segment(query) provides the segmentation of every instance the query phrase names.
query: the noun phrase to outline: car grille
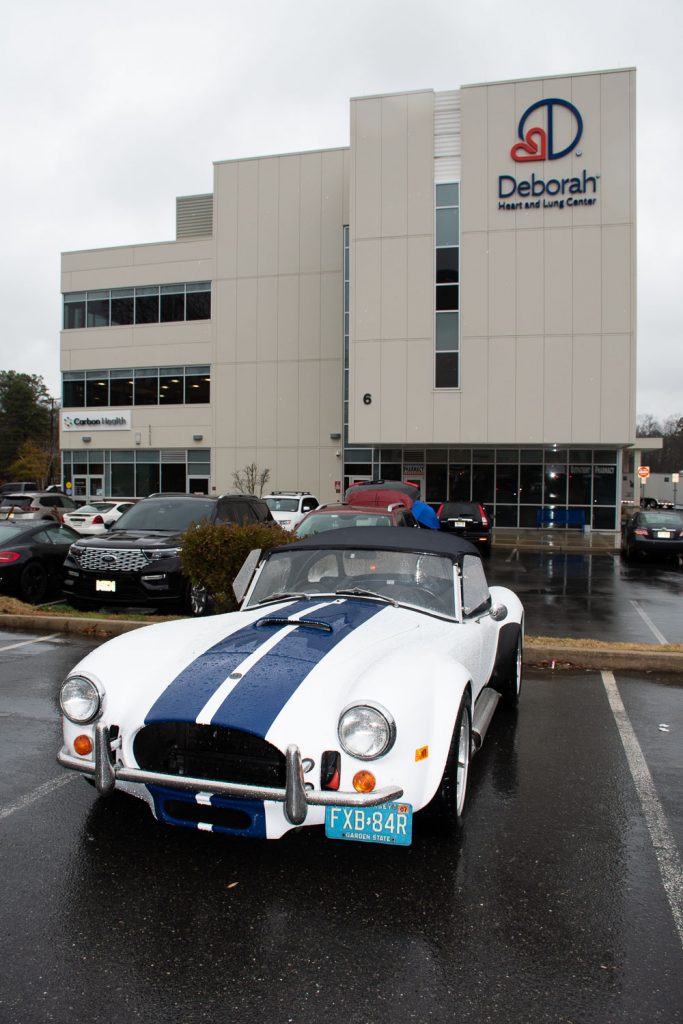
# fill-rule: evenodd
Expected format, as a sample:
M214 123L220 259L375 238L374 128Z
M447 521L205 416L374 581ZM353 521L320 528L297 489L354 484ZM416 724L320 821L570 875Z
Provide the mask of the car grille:
M110 548L104 549L84 547L78 550L78 563L84 570L89 571L112 573L119 572L135 572L149 565L150 561L144 552L139 549L116 549Z
M195 777L257 786L284 787L286 776L285 756L276 748L261 738L240 730L190 723L167 722L148 725L137 734L134 744L135 759L141 769L173 775Z

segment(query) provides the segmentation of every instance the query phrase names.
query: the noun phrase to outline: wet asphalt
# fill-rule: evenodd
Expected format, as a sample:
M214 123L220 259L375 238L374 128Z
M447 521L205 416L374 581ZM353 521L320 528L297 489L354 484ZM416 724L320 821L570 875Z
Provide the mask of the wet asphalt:
M63 635L38 644L34 633L0 632L0 860L4 891L0 916L0 1023L115 1020L193 1024L206 1021L359 1024L412 1021L671 1024L683 1020L683 936L672 909L671 882L652 834L600 672L527 671L519 711L497 711L483 749L473 762L470 802L461 836L451 842L417 829L412 847L400 851L326 840L317 830L303 830L277 842L251 842L160 826L141 802L118 794L106 799L54 763L60 739L56 700L60 681L94 642ZM653 635L643 616L624 602L637 601L660 633L681 642L681 570L662 566L631 581L618 559L598 555L581 587L577 563L564 561L551 565L494 551L488 573L491 580L518 590L527 608L527 629L541 635L567 635L567 622L591 636L597 626L612 639ZM683 794L680 784L683 743L683 678L616 673L616 685L652 779L653 789L680 864L683 847Z
M592 638L607 641L662 644L683 643L683 566L678 558L627 563L616 553L554 552L495 549L485 563L489 583L508 587L517 593L524 604L527 634L536 636Z

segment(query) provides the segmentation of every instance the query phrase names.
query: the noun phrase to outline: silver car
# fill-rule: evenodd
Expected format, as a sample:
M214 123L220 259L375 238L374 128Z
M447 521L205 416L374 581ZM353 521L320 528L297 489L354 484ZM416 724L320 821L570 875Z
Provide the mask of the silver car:
M65 513L76 509L78 504L66 495L41 491L33 491L1 495L0 500L0 519L14 519L23 521L40 520L54 520L61 522Z

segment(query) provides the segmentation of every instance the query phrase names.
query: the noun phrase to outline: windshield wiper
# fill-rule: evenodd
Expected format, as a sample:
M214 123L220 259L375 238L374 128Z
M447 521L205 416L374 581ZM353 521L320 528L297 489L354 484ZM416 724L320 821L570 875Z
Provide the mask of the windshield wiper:
M360 596L376 598L395 607L399 607L399 602L395 599L379 593L366 589L356 587L354 588L345 588L336 590L335 593L338 596Z
M302 592L279 592L270 595L266 598L257 602L257 606L264 605L287 599L311 599L314 595L307 594Z

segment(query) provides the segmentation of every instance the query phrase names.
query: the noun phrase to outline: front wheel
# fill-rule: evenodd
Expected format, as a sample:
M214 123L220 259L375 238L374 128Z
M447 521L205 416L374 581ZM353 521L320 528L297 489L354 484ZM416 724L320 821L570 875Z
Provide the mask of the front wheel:
M468 692L463 697L458 711L443 775L437 791L428 807L430 817L441 833L452 835L458 831L464 814L467 799L472 745L471 728L471 700Z
M46 570L42 564L34 561L26 565L21 574L19 585L19 595L22 601L33 604L37 604L44 600L47 592L48 584L48 578Z
M506 671L497 688L501 694L502 701L509 707L516 707L519 701L522 685L523 644L521 631L517 638L515 649Z
M185 597L185 613L193 617L200 617L206 615L209 609L209 597L208 592L205 587L200 584L190 581L187 586Z

